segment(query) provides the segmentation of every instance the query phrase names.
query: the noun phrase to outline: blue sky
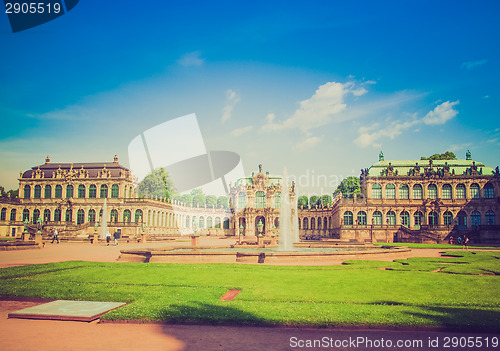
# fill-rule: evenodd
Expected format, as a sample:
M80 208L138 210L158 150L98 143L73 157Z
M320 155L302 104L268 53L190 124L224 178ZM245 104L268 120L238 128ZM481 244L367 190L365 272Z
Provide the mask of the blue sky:
M0 17L0 41L2 48L0 71L0 116L2 123L0 142L0 184L15 189L20 171L42 163L48 154L54 162L78 162L109 161L118 153L121 164L128 165L127 148L130 141L141 132L173 118L196 112L207 150L227 150L240 153L246 174L256 170L259 163L273 174L280 174L286 165L289 174L302 178L301 193L332 193L337 181L375 163L382 149L387 159L415 159L451 149L462 159L467 149L471 150L473 158L493 167L499 164L500 126L498 115L500 90L499 49L500 24L498 18L500 7L498 1L418 1L216 2L102 1L84 0L66 15L40 26L13 34L5 14Z

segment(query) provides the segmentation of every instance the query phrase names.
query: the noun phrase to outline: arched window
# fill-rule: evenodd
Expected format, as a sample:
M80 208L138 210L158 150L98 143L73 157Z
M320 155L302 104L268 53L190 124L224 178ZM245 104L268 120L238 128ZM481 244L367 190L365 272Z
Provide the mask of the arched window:
M320 217L318 217L317 220L316 224L317 222L317 229L321 229L321 226L322 222Z
M276 208L280 208L281 206L281 194L282 193L279 192L275 193L274 198L275 202L274 207Z
M54 209L54 221L56 222L60 222L61 220L61 211L60 209L56 209L55 211Z
M62 186L60 185L56 185L55 190L55 198L62 198Z
M34 198L38 198L37 199L41 198L41 187L40 185L36 185L35 187L34 194Z
M111 190L111 198L118 198L119 196L119 186L117 184L113 184Z
M428 223L430 227L437 227L439 223L438 224L438 220L439 216L438 216L437 212L433 211L429 213L428 218Z
M443 215L444 225L449 226L451 226L453 223L453 215L450 211L446 211Z
M414 214L414 227L417 229L419 229L422 224L423 218L424 217L422 212L420 211L416 211Z
M96 213L94 209L92 209L88 211L88 222L94 223L95 221L96 223Z
M5 221L6 219L7 208L2 208L0 214L0 221Z
M430 184L428 187L428 198L431 199L437 199L437 186L434 184Z
M474 226L480 226L481 224L481 216L480 212L476 211L473 211L471 215L471 225Z
M212 228L212 217L207 217L207 228Z
M456 195L457 199L465 199L466 197L466 189L464 184L458 184L456 188Z
M49 209L45 209L43 215L43 221L45 222L49 222L50 220L51 215L51 211Z
M406 226L404 227L409 227L410 223L409 222L409 213L406 211L402 211L400 214L401 221L401 225Z
M265 208L265 195L263 191L260 191L256 192L256 208Z
M127 209L123 213L123 222L128 223L132 222L131 221L131 211Z
M386 187L386 198L389 199L395 199L395 185L393 184L387 184Z
M93 184L89 186L89 198L96 198L96 196L97 188L95 184Z
M372 185L372 198L375 199L381 199L382 197L382 188L380 184L376 183Z
M400 199L409 199L409 189L408 185L404 184L401 184L399 190L399 195Z
M114 210L111 210L110 217L110 222L115 222L115 224L118 220L118 211L116 209L112 209Z
M415 184L413 187L413 199L423 199L423 190L422 185L418 184Z
M77 225L80 225L84 223L84 211L83 209L79 209L77 212Z
M480 197L480 193L479 189L480 189L479 185L475 183L470 186L471 196L471 198L475 199L479 199Z
M442 198L445 199L452 199L452 188L450 184L444 184L442 188Z
M467 228L467 215L464 211L460 211L457 215L457 224L458 228L464 229Z
M17 212L16 209L12 209L10 213L10 221L16 221L16 216Z
M29 222L30 212L28 209L25 209L23 211L23 215L22 220L24 223L27 219Z
M102 184L100 188L100 198L107 198L108 196L108 188L106 184Z
M66 190L66 198L73 198L73 194L74 190L73 185L67 185Z
M388 226L389 225L396 225L396 215L394 211L388 211L386 217Z
M244 209L246 206L246 193L244 192L240 192L238 195L238 208L240 209Z
M24 188L24 199L29 199L31 195L31 187L29 185L25 185Z
M487 183L484 187L484 198L494 198L494 189L492 185L492 184Z
M200 229L204 229L205 227L205 221L203 216L200 216L199 221L199 227Z
M373 214L373 224L376 225L382 225L382 213L379 211L375 211Z
M215 227L216 229L220 229L221 227L221 221L220 217L216 217L215 220Z
M303 228L304 230L309 229L309 225L308 221L309 222L307 217L306 216L303 220Z
M31 223L36 224L38 220L40 217L40 211L39 209L35 209L33 212L33 222Z
M86 185L80 184L78 188L78 198L85 198L86 189L85 186Z
M310 221L310 227L313 231L316 227L316 221L314 217L312 217Z
M486 225L495 225L496 221L495 214L492 210L488 210L485 215Z
M324 217L323 222L323 229L327 229L329 228L328 226L328 222L326 217Z
M229 218L227 217L225 217L223 223L223 229L229 229L230 221L229 223Z
M143 219L143 214L142 210L138 209L135 212L135 223L137 223L141 220Z
M44 189L44 197L47 199L51 198L52 194L52 189L50 185L46 185Z
M73 220L72 215L72 211L73 210L69 209L67 211L66 209L65 220L67 222L72 222Z
M367 225L367 215L365 211L360 211L357 213L357 217L358 225Z

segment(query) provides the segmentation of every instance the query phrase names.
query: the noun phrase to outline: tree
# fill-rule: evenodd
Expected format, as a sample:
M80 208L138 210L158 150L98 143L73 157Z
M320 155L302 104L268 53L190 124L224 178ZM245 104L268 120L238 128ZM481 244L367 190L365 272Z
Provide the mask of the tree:
M190 194L185 194L181 196L181 202L183 202L185 206L192 206L193 204L193 196Z
M138 190L141 197L148 196L156 196L170 198L170 194L175 192L175 189L171 180L167 172L166 173L162 167L155 169L148 174L139 184Z
M217 197L213 195L207 195L206 198L206 207L209 208L215 208L217 205Z
M320 199L320 201L321 205L326 206L327 206L332 203L332 197L329 195L322 195Z
M298 208L300 208L302 206L303 208L307 208L308 206L308 200L309 200L307 196L303 195L304 196L300 196L297 201Z
M447 151L445 153L439 154L433 154L432 156L428 157L421 156L421 160L454 160L456 159L456 155L453 152Z
M229 209L229 207L228 198L225 196L221 196L217 198L217 207L219 207L220 209L221 206L225 208L225 209Z
M311 208L316 208L319 203L319 197L314 195L309 198L310 209Z
M341 182L336 189L333 194L334 197L341 193L344 198L354 198L355 194L357 194L361 192L360 185L360 181L358 177L351 176L344 179Z
M206 195L204 195L201 191L196 193L194 189L191 193L191 194L193 198L193 207L205 207L206 203ZM200 189L195 189L198 190Z

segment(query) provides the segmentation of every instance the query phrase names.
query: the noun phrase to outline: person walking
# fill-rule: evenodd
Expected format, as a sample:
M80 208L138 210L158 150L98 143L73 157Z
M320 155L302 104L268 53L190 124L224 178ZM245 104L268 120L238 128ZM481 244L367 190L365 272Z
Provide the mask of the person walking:
M119 235L117 231L115 231L113 235L113 237L115 245L116 246L118 245L118 241Z
M106 236L107 247L108 246L109 246L110 241L111 239L111 235L108 229Z
M464 236L463 241L463 249L466 250L464 249L468 250L468 246L469 238L466 236Z
M57 244L59 244L58 234L58 230L56 229L55 228L52 239L51 244L53 244L55 240L57 240Z

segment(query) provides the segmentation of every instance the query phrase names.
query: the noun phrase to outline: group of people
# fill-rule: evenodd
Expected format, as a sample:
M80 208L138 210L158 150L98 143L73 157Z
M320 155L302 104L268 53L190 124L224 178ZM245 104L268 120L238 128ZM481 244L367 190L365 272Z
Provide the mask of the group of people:
M120 233L117 231L116 230L113 234L113 239L116 247L117 244L118 246L118 240L120 237ZM111 235L109 231L108 229L106 236L107 247L109 245L111 241Z
M464 235L462 239L462 237L458 237L457 242L458 244L462 244L464 250L467 249L468 251L468 245L469 239L468 237ZM449 241L450 244L454 244L454 237L452 236L450 236Z

